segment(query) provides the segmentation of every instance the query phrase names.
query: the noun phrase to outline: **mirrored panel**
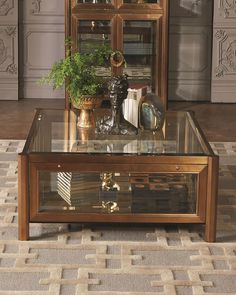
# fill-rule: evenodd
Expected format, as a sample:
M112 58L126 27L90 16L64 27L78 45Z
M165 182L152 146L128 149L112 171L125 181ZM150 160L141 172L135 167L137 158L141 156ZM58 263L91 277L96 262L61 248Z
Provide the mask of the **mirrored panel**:
M185 214L192 213L196 213L197 179L198 174L168 173L114 173L105 171L100 173L98 172L91 173L71 172L47 172L41 171L39 184L40 212L57 211L75 211L79 213L95 213L114 214L137 213L181 213Z
M157 21L141 21L126 20L124 23L123 30L124 38L123 49L126 62L126 67L123 71L128 74L131 86L146 86L150 87L154 92L154 78L157 73L157 65L156 61L157 57L157 45L156 43L158 39L157 34Z
M105 46L111 47L111 21L107 20L80 20L78 23L78 34L77 38L78 42L77 44L79 53L89 53L93 51L95 49L100 47ZM110 65L108 61L106 65L98 67L96 73L98 76L102 76L109 77L111 74Z
M123 3L136 4L160 4L160 0L124 0Z
M111 22L108 20L80 20L78 23L78 34L77 38L78 42L78 49L80 53L88 52L89 54L94 47L96 48L100 46L104 46L105 45L110 46L111 42Z
M77 0L77 4L87 4L85 3L94 4L111 4L112 2L112 0Z

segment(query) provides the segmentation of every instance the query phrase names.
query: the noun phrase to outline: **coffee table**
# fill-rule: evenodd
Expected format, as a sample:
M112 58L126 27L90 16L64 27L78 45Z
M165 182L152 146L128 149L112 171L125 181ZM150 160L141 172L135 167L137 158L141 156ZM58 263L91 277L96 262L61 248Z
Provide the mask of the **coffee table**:
M19 240L29 240L29 227L31 222L39 222L122 223L202 223L205 227L205 240L209 242L215 241L216 235L216 212L217 202L218 168L219 159L213 152L191 112L167 112L163 129L159 132L141 131L135 136L121 136L97 134L94 129L84 129L76 127L77 115L73 110L51 110L37 109L24 149L18 158L19 194Z

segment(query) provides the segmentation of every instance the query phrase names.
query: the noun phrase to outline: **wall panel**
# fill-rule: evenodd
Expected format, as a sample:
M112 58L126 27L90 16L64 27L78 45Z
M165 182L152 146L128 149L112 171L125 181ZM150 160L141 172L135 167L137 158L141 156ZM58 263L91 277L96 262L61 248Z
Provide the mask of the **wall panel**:
M211 50L212 28L212 0L170 0L169 53L169 100L205 101L209 101L211 93Z
M21 96L25 98L64 98L64 90L53 91L52 88L46 85L42 86L38 84L39 79L47 74L53 63L64 56L64 0L29 0L23 1L21 0L22 5L20 13L21 15L20 29L21 43L20 65L21 69L20 74Z
M213 48L213 55L212 78L212 102L225 102L236 103L236 2L232 0L215 0L214 15Z
M18 24L18 0L7 0L5 1L0 1L0 100L18 100Z

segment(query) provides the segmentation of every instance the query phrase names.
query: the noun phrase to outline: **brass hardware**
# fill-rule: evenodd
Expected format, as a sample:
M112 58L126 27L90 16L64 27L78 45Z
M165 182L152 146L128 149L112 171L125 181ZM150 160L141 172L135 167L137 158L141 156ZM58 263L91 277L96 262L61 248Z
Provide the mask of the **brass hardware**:
M106 201L108 202L102 201L101 205L94 205L93 208L97 209L101 208L99 209L103 209L107 211L107 213L112 213L116 211L119 211L119 207L117 203L118 202L110 201Z
M110 62L112 66L117 68L121 66L125 63L125 59L123 53L117 50L118 51L113 52L110 57Z

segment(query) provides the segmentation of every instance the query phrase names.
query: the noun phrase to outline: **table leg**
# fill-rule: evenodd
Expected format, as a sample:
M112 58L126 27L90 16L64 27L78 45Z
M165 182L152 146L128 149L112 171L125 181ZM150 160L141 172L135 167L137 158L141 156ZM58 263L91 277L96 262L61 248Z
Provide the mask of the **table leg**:
M19 153L18 160L18 236L19 240L28 240L29 238L29 210L28 189L28 159L26 155L20 154Z
M209 157L208 168L207 194L206 213L205 235L205 240L208 242L215 242L216 238L216 228L217 208L218 186L219 163L219 158L217 157Z

